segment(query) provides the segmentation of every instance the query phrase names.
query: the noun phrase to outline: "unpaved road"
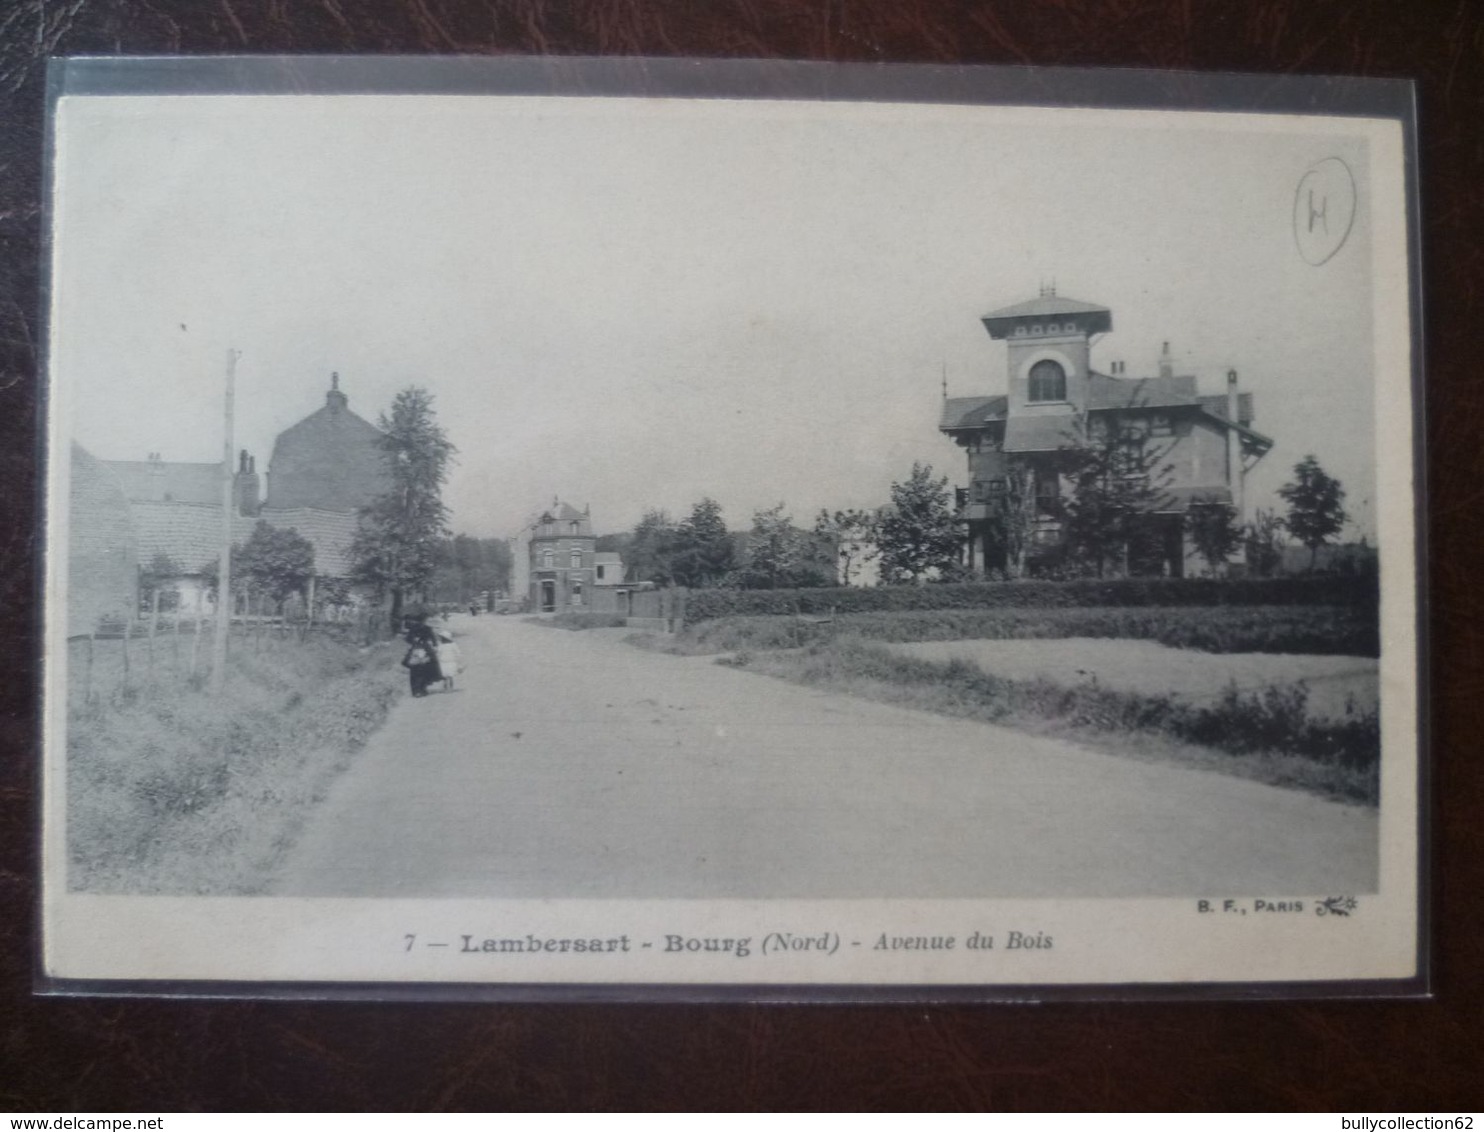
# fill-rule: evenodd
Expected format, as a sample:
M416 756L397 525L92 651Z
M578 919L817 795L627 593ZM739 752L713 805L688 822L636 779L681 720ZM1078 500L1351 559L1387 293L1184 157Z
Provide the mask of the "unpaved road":
M1375 891L1377 865L1376 812L1208 772L1108 756L1061 741L803 688L697 659L648 653L622 643L623 631L566 632L506 618L456 619L466 670L455 693L402 702L322 803L272 884L277 895L450 897L781 898L1315 895Z

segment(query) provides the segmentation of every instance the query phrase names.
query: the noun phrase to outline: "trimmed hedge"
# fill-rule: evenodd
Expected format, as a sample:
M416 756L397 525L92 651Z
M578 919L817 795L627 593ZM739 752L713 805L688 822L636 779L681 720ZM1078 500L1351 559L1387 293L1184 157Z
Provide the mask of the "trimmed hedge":
M872 641L905 642L950 640L1103 638L1152 640L1168 646L1217 653L1256 652L1379 657L1379 638L1375 611L1351 606L1289 606L1154 607L1150 606L918 611L843 615L835 619L813 620L764 616L714 619L689 627L671 642L678 652L700 654L744 650L796 648L850 636Z
M688 592L684 617L688 625L730 616L782 616L964 609L1159 606L1350 606L1375 610L1379 601L1377 580L1373 577L1309 576L1265 579L1092 579L1060 582L1029 580L1012 582L763 590L702 589Z

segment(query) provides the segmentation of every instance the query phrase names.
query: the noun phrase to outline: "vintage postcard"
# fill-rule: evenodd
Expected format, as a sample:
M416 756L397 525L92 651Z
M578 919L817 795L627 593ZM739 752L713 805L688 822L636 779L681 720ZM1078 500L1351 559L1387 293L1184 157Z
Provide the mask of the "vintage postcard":
M231 84L171 80L171 62L58 65L52 114L42 986L57 990L467 992L921 994L1219 986L1424 988L1415 316L1406 119L1381 113L1030 104L1032 97L787 96L749 89L732 69L699 94L650 69L632 90L576 81L570 60L545 89L501 86L502 63L459 63L448 86L402 81L439 63L384 61L375 85L291 81L294 66L234 62Z

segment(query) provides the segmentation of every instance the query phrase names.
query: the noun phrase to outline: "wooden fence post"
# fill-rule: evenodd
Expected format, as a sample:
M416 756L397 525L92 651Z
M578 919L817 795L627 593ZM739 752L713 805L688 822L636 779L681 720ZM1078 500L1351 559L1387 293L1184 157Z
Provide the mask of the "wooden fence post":
M147 657L148 681L152 683L154 678L155 639L157 630L160 596L160 591L157 585L152 591L151 608L151 618L148 636Z

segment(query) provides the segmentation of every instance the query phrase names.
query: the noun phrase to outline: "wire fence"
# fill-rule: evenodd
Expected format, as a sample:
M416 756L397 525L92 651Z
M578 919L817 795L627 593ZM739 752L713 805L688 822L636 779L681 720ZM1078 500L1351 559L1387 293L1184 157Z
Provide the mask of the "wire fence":
M175 611L162 613L157 607L133 617L104 619L89 633L68 638L67 692L69 708L85 707L169 688L205 689L210 679L218 629L214 614ZM387 637L388 618L383 610L361 609L333 621L259 612L244 612L231 617L227 647L229 656L301 647L308 641L328 638L352 645L370 645Z

